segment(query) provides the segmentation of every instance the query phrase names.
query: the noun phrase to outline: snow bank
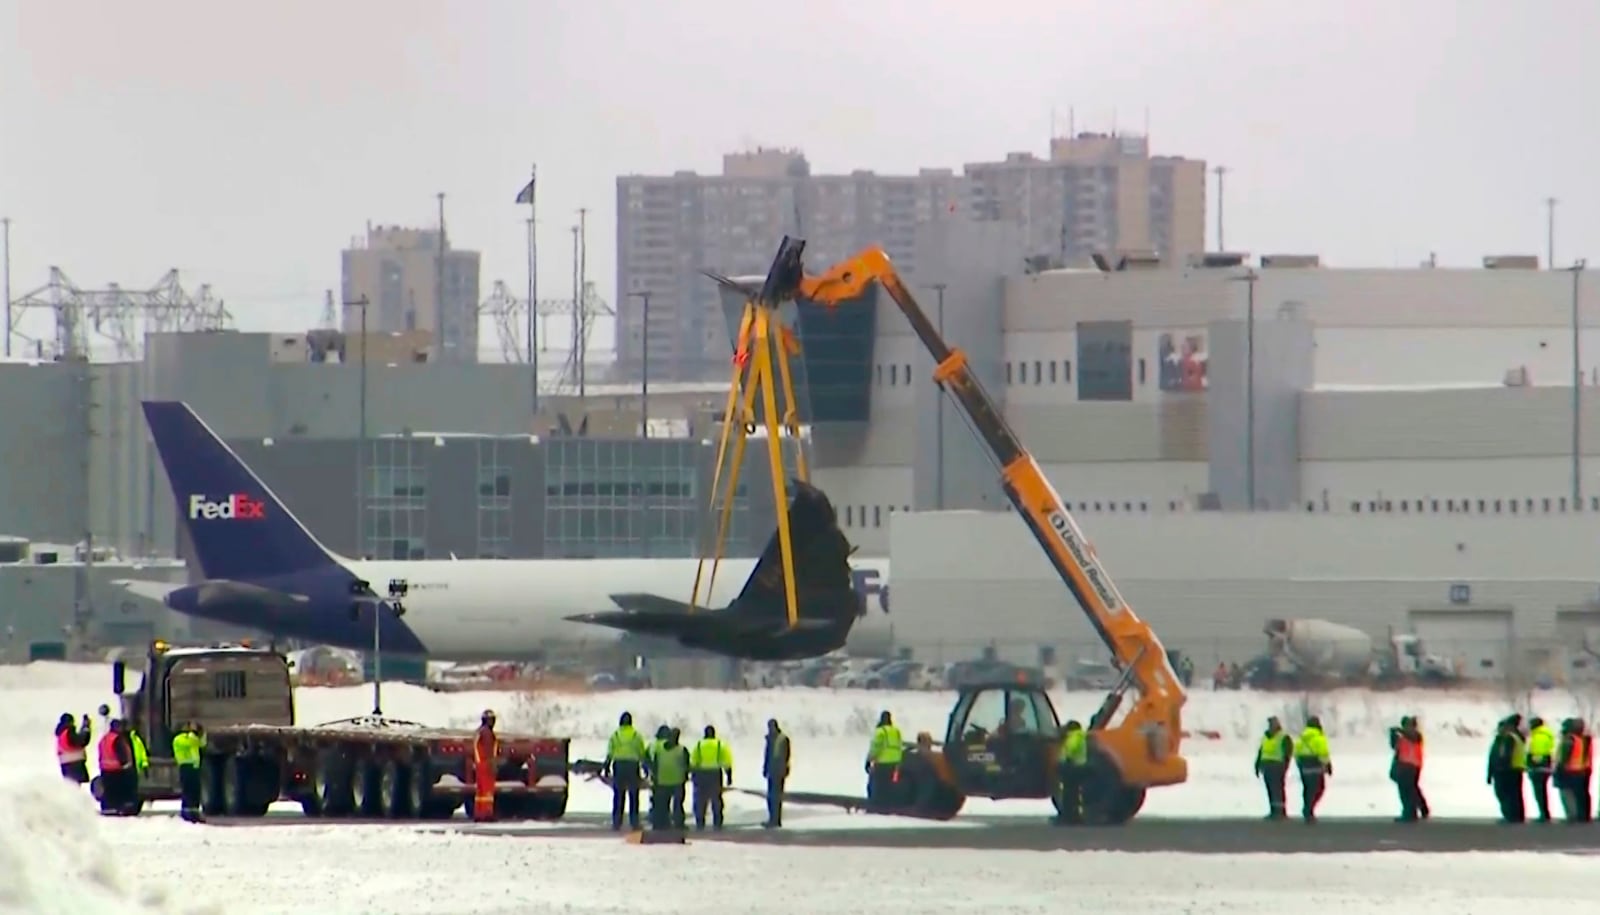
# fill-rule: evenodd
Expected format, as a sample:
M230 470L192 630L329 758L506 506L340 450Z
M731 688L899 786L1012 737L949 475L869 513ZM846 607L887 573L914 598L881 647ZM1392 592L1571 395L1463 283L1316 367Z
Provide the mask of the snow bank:
M386 684L382 692L386 715L441 726L474 727L483 708L495 708L507 730L564 734L583 740L602 739L611 732L621 711L631 711L641 729L665 723L696 732L708 723L729 739L760 738L768 718L777 717L789 733L804 738L856 738L868 735L880 711L891 710L903 732L943 733L954 693L782 688L744 691L676 690L615 691L590 694L490 691L439 693L406 684ZM1407 713L1419 716L1428 734L1479 737L1492 733L1496 721L1512 710L1553 719L1575 716L1593 720L1600 716L1600 693L1548 691L1512 696L1494 690L1292 693L1196 690L1188 696L1184 724L1196 740L1254 740L1268 716L1276 715L1295 728L1310 714L1320 715L1331 737L1382 739L1386 729ZM0 711L0 731L30 737L23 744L48 753L48 735L61 712L84 713L111 699L109 665L34 664L0 669L0 695L22 698ZM371 713L371 687L303 688L298 693L299 721L309 724ZM1086 720L1102 701L1102 693L1055 693L1051 697L1062 717Z
M121 876L113 851L100 836L100 819L86 791L46 775L27 779L15 778L0 782L0 912L9 915L154 915L210 912L221 913L221 909L179 908L161 893L142 893Z

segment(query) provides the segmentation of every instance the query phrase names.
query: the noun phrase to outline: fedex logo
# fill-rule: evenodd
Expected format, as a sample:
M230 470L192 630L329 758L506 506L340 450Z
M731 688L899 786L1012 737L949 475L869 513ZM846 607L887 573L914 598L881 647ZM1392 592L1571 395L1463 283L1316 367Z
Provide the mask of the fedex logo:
M889 613L889 584L885 581L880 582L880 574L878 570L865 568L852 569L852 584L860 602L859 616L866 616L870 604L875 602L879 610L885 614Z
M193 520L259 520L265 518L265 503L261 500L244 493L235 493L219 501L213 500L203 495L193 494L188 497L188 519Z

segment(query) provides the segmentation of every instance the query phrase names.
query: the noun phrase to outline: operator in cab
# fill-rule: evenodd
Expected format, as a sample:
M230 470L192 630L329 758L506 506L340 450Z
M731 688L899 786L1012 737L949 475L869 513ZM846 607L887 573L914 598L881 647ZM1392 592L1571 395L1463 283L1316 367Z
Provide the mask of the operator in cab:
M1530 722L1530 729L1527 746L1528 756L1528 773L1534 800L1538 810L1540 822L1548 823L1552 820L1549 802L1549 788L1552 778L1557 740L1556 732L1540 717L1533 717Z
M694 818L696 831L705 829L707 810L709 806L714 830L724 829L724 810L723 799L724 777L728 786L733 785L732 756L727 744L719 739L713 726L707 725L704 729L702 738L695 746L690 756L690 767L694 789Z
M1089 760L1089 750L1088 735L1078 720L1069 720L1065 726L1059 752L1057 769L1060 798L1055 823L1065 825L1082 823L1083 789L1087 780Z
M474 796L472 808L473 821L483 822L492 821L495 815L495 792L497 777L499 742L495 731L496 717L494 710L486 710L482 713L473 746L473 760Z
M618 727L610 737L602 772L609 775L613 793L611 818L613 831L620 831L626 802L630 828L637 830L640 824L639 806L642 777L642 765L646 752L644 740L634 728L631 713L625 711L620 715Z
M1301 733L1294 743L1294 758L1302 785L1302 817L1306 823L1316 823L1316 809L1325 791L1327 779L1332 776L1333 770L1328 743L1319 716L1309 716Z
M873 735L866 764L866 770L869 775L868 796L868 809L890 806L894 787L903 755L903 742L900 731L894 724L890 712L886 710L881 713Z
M1288 764L1293 752L1293 739L1284 729L1278 717L1274 716L1269 718L1266 731L1261 741L1254 766L1255 775L1263 780L1269 803L1269 811L1265 820L1286 820L1286 780Z
M180 815L183 820L194 823L204 822L201 798L201 772L202 758L206 743L203 731L197 722L190 721L172 738L172 750L180 787L181 805Z

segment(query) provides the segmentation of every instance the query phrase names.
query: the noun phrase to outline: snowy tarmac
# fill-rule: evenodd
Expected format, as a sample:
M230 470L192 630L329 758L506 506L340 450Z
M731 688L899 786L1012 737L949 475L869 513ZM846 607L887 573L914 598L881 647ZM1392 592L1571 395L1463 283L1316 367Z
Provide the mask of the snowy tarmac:
M0 669L0 727L9 739L0 746L0 915L269 915L312 910L329 915L496 915L550 910L570 913L703 912L709 898L724 910L839 915L881 911L888 892L895 906L929 914L981 910L994 915L1045 913L1266 913L1308 907L1323 915L1403 910L1408 915L1487 915L1548 905L1588 906L1600 826L1499 826L1482 768L1489 733L1509 708L1553 718L1594 715L1589 698L1554 692L1516 697L1428 693L1293 695L1195 692L1185 708L1189 783L1152 791L1139 817L1123 827L1077 829L1048 826L1048 802L970 800L957 820L941 823L857 814L790 802L782 832L761 831L761 799L730 794L727 832L692 834L686 845L631 845L609 830L609 789L584 779L573 783L567 819L559 823L377 822L306 820L293 804L278 804L266 818L198 826L180 822L170 801L131 819L97 817L86 793L55 778L49 733L58 713L88 711L109 698L107 668L33 665ZM861 792L863 753L878 711L891 708L903 732L942 731L950 694L799 690L618 692L591 696L441 693L386 685L385 708L403 719L470 727L483 707L498 708L506 731L573 736L573 757L598 757L620 711L630 710L645 731L664 721L691 735L710 722L734 747L736 784L751 788L760 778L761 733L769 716L780 719L796 743L792 789L838 793ZM1279 715L1292 726L1311 712L1323 716L1338 765L1317 825L1261 822L1265 799L1251 766L1265 716ZM1394 824L1395 792L1387 778L1385 728L1402 714L1420 714L1429 740L1424 782L1435 819L1416 826ZM370 709L366 689L308 689L297 692L298 720L312 725ZM1088 714L1101 696L1057 694L1063 714Z

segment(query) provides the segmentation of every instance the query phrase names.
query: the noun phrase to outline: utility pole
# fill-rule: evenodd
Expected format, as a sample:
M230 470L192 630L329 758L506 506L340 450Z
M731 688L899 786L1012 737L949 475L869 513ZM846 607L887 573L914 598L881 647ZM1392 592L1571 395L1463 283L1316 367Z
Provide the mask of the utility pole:
M1551 196L1544 200L1547 210L1547 269L1555 269L1554 249L1555 233L1555 213L1558 202L1558 198Z
M536 188L537 167L535 163L530 169L530 180L527 186L526 199L529 206L528 230L527 329L527 358L532 374L532 411L536 416L538 409L538 380L539 376L536 340L537 298L537 221Z
M368 487L367 454L368 450L367 413L367 314L369 303L368 297L364 293L359 299L343 301L345 308L355 307L360 309L360 350L358 376L358 445L357 467L358 483L356 492L357 532L357 555L363 559L371 559L367 541L368 521L366 514L366 491Z
M13 319L11 294L10 217L0 217L0 300L3 304L5 314L4 327L4 356L9 358L12 353Z
M367 319L369 300L364 293L359 299L343 301L345 307L356 307L360 309L360 350L358 376L358 451L357 462L358 482L356 494L358 556L369 560L373 552L368 549L367 534L369 528L366 507L368 482L367 369L368 334ZM381 621L382 605L368 584L363 595L352 595L358 606L369 606L373 615L373 716L381 716Z
M1571 300L1571 335L1573 383L1571 402L1571 479L1573 511L1581 511L1583 507L1582 496L1582 425L1581 418L1584 372L1581 363L1580 283L1582 274L1586 267L1586 260L1578 259L1568 270L1572 275Z
M1255 288L1260 274L1250 268L1243 276L1235 276L1233 280L1247 283L1246 320L1246 461L1246 494L1248 502L1248 511L1254 512L1257 506L1256 489L1256 432L1254 358L1255 312Z
M580 399L585 396L587 324L588 318L586 310L587 303L586 288L586 208L579 208L579 242L578 321L581 347L578 352L578 392Z
M569 359L572 374L571 379L574 383L578 383L583 346L581 334L582 327L581 316L583 297L580 282L580 227L574 224L571 228L572 238L572 275L573 291L571 325L571 352Z
M1226 251L1224 231L1225 184L1225 176L1229 171L1229 167L1222 165L1218 165L1212 170L1217 177L1217 216L1216 220L1217 238L1217 251L1221 253Z
M945 476L944 391L942 383L936 393L935 433L936 437L935 466L936 487L935 508L941 511L945 509ZM944 337L944 311L946 283L940 282L931 286L936 292L936 325L940 337Z
M649 311L651 292L647 291L629 293L630 297L636 297L642 299L641 329L641 436L649 439L649 422L650 416L648 404L649 352Z
M436 305L434 319L435 346L441 359L445 358L444 343L442 332L446 325L444 269L446 241L445 234L444 193L440 191L437 195L438 209L438 234L436 256ZM365 358L365 332L363 332L363 361ZM363 321L366 313L363 308Z

